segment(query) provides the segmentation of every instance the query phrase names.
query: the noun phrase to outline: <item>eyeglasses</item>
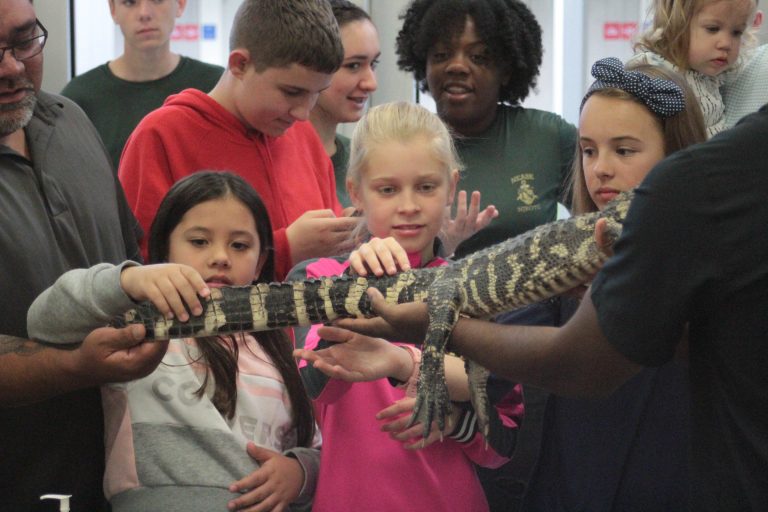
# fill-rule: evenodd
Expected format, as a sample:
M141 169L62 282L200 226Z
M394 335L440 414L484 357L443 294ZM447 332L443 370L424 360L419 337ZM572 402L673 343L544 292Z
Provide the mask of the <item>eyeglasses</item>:
M6 51L10 51L16 61L24 61L41 53L46 42L48 34L47 30L38 19L35 24L42 30L42 34L18 43L8 46L0 48L0 63L3 61Z

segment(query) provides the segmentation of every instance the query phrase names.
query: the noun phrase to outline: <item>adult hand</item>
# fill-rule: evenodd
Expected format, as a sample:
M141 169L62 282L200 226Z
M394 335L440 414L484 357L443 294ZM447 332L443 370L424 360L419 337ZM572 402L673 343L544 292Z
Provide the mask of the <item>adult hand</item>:
M398 341L404 341L421 345L424 341L428 323L427 305L422 302L417 302L395 305L387 303L379 291L374 288L369 288L367 292L372 301L373 310L379 317L369 319L349 318L336 320L333 324L338 327L369 336Z
M272 511L279 512L288 509L291 503L299 496L305 477L303 469L297 460L272 450L258 446L250 441L246 447L247 453L261 465L257 470L230 485L229 490L233 492L242 492L242 496L230 501L227 505L229 510L244 510L250 512Z
M440 237L444 246L446 254L452 255L460 243L488 225L494 219L500 214L494 205L490 205L480 211L481 192L477 191L472 192L469 207L467 207L467 192L463 190L458 193L456 216L451 220L451 207L447 205Z
M373 338L335 327L322 326L318 331L318 335L327 341L334 342L330 347L318 350L296 349L293 353L294 357L304 359L314 367L330 377L352 382L369 381L391 376L404 381L412 373L412 359L407 351L380 338Z
M354 247L354 242L352 234L360 219L353 217L336 217L332 210L311 210L304 213L289 226L286 231L293 264L312 258L330 256L346 253Z
M610 233L610 229L608 226L607 219L602 218L597 220L595 227L595 234L594 232L595 241L599 249L609 257L613 255L613 244L615 241L615 237Z
M171 319L175 316L184 323L189 317L185 304L189 306L190 311L196 316L202 314L203 309L198 296L206 297L211 293L202 277L195 269L187 265L175 264L158 264L143 266L131 266L123 269L120 278L120 283L126 294L136 301L151 301L166 318Z
M121 329L107 327L97 329L88 335L78 348L68 353L71 357L72 365L70 369L74 374L79 375L83 382L93 386L113 382L121 382L144 377L153 371L161 361L168 345L168 341L144 341L145 330L142 325L135 324Z
M598 219L595 226L594 238L599 250L609 257L613 256L613 244L615 240L615 236L611 233L608 227L606 219ZM572 297L580 300L583 298L591 283L594 274L587 282L563 293L562 296Z
M412 450L422 449L437 441L442 441L444 437L452 432L461 413L459 408L453 407L451 413L446 419L446 427L441 431L434 420L427 438L423 438L423 425L418 422L408 428L416 401L416 397L407 397L398 401L377 413L376 418L384 421L381 430L389 433L390 437L395 440L400 441L405 449Z
M375 237L362 244L349 255L350 266L354 272L361 276L366 276L369 270L375 275L380 277L385 274L392 275L401 270L405 271L410 269L410 264L407 253L394 237L388 237L384 239Z

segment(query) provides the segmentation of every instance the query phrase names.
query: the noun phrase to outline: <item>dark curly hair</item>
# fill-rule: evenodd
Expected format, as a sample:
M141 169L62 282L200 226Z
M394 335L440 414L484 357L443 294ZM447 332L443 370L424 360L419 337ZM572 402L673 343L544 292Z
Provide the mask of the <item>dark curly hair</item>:
M511 78L499 91L499 101L515 105L524 100L535 85L542 59L541 27L527 6L520 0L414 0L401 17L403 24L397 38L396 45L399 69L413 73L422 91L428 91L426 76L427 57L429 49L439 42L448 44L462 33L467 16L472 18L478 35L487 46L492 58L502 72L508 71Z

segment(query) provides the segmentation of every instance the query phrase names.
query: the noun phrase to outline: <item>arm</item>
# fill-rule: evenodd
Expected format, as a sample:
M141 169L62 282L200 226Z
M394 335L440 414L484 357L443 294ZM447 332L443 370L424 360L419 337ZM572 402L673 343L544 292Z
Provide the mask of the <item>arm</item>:
M338 216L331 210L310 210L303 214L286 228L285 235L290 253L290 261L299 262L312 258L324 257L348 253L354 246L352 232L359 222L359 218Z
M132 380L149 374L160 363L168 342L143 342L144 326L133 325L123 329L100 328L89 334L81 344L54 347L34 341L0 335L0 365L4 369L0 374L0 404L4 406L16 406L43 400L57 395L106 383Z
M615 349L604 337L597 322L596 312L588 293L573 317L562 328L501 325L482 320L461 318L454 329L449 342L450 349L485 367L495 374L518 382L529 383L563 395L580 395L605 396L641 369L640 365L633 363ZM427 307L423 302L388 306L379 292L371 288L370 293L378 319L345 319L337 321L335 325L366 334L395 339L423 339L427 324Z
M463 411L455 406L442 433L433 423L428 440L422 437L423 427L419 424L408 426L415 403L414 397L418 378L421 352L418 348L408 345L399 346L382 339L369 337L334 327L321 327L317 334L327 344L316 350L298 349L294 350L294 357L302 358L306 363L305 369L310 368L329 377L331 382L355 383L389 378L391 385L403 388L405 396L377 414L376 418L383 421L382 430L390 433L390 437L402 442L406 449L420 449L449 434L454 430ZM446 378L451 400L469 400L467 377L462 360L453 356L445 356ZM337 386L329 386L323 401L331 401L342 393ZM344 391L351 385L346 384Z
M450 206L447 207L439 237L443 243L446 254L452 255L460 243L472 236L478 231L484 228L500 214L494 205L489 205L480 212L481 193L476 190L472 192L469 207L467 205L467 191L461 190L458 195L456 214L452 220Z
M66 272L51 286L40 294L30 306L27 316L27 329L31 338L50 343L77 343L83 340L94 328L107 325L113 317L136 305L120 286L120 275L124 269L138 264L128 261L118 266L102 263L88 269L77 269Z
M380 338L373 338L335 327L324 326L318 329L317 334L323 339L331 343L328 347L317 350L299 349L294 350L294 357L300 357L330 377L351 382L359 382L376 380L387 377L406 384L414 374L416 361L412 354L420 354L420 350L414 347L406 347L394 344ZM446 376L450 398L455 401L465 401L469 399L468 382L463 361L455 356L445 356Z
M202 314L202 307L198 295L205 297L210 293L201 276L189 266L170 264L139 266L133 262L126 262L119 266L103 263L87 269L76 269L65 273L56 282L37 297L28 311L28 330L32 338L52 343L73 343L82 341L93 328L106 325L117 315L135 306L135 301L151 300L167 317L177 316L182 322L189 317L184 304L188 304L192 314Z
M303 344L297 341L297 349L293 351L294 358L300 358L299 367L303 382L311 398L320 402L329 403L336 401L347 391L354 382L363 382L376 380L390 376L402 382L408 381L413 367L410 352L383 340L355 334L339 328L313 326L307 335Z
M562 328L514 326L501 326L471 319L456 328L449 343L453 349L486 367L496 374L548 389L558 394L573 395L606 396L640 370L641 366L629 360L615 349L603 335L598 324L596 312L588 292L574 315Z
M285 451L285 455L298 461L303 471L303 483L298 496L293 500L294 507L298 506L310 510L315 493L320 469L320 463L321 451L319 442L310 447L295 447ZM318 435L315 439L319 439Z
M379 412L376 418L383 421L382 430L390 433L390 437L402 442L404 448L414 450L423 448L443 438L448 438L459 444L472 460L486 467L496 467L507 461L514 448L516 433L522 413L522 399L519 388L510 382L494 379L491 415L492 430L488 440L477 430L476 413L469 402L469 385L464 360L452 355L445 355L446 380L450 399L455 402L452 414L442 432L435 424L426 440L422 437L423 427L419 423L408 426L416 400L410 393L415 387L418 376L419 349L409 346L399 346L381 339L356 334L346 330L333 327L323 327L317 332L323 339L333 343L329 347L315 350L296 349L293 356L304 358L314 368L333 378L353 382L370 381L387 377L401 383L407 390L407 396Z

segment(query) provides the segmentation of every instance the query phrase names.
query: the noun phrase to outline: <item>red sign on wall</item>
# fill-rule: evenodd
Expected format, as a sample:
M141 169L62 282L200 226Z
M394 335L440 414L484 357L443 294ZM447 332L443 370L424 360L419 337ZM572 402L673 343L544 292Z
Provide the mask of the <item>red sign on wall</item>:
M196 41L199 39L199 24L177 24L174 29L171 35L171 40L175 40Z
M633 37L637 30L637 22L605 22L603 30L603 36L604 40L629 40Z

